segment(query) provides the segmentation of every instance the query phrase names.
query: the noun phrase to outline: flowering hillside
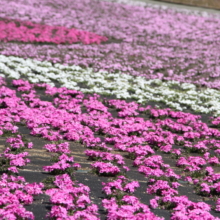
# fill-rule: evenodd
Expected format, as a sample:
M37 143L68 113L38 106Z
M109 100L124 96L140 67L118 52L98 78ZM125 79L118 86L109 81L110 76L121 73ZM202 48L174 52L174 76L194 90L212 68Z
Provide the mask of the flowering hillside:
M9 0L2 0L0 11L0 173L1 194L0 219L25 219L110 220L220 220L220 85L220 57L220 18L216 16L203 16L198 14L148 6L141 6L94 0L57 1L53 0Z

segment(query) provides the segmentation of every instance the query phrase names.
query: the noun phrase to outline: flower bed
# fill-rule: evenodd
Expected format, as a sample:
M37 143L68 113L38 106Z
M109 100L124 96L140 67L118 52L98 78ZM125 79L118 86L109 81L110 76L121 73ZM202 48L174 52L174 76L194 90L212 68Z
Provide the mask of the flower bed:
M209 113L216 116L220 115L219 105L219 100L220 94L218 90L214 89L200 89L193 84L185 83L181 84L175 81L164 82L158 79L152 80L147 80L142 77L135 77L124 74L110 74L104 71L95 72L90 68L84 69L78 66L67 66L56 63L53 67L52 63L46 62L42 62L30 59L25 60L21 58L13 57L8 57L1 55L0 58L0 67L1 75L16 79L24 77L28 79L29 81L34 83L39 82L44 82L54 86L58 82L64 87L81 91L85 93L96 93L106 95L114 95L118 98L125 99L131 98L135 100L139 103L145 103L151 101L160 102L176 110L182 110L189 108L198 113ZM83 84L84 88L79 85Z
M30 219L34 219L34 216L32 212L27 211L24 207L24 205L27 205L33 203L33 196L35 195L42 194L42 192L43 184L39 184L35 183L33 184L27 183L23 177L19 176L15 177L11 175L4 174L0 176L1 192L1 201L0 218L3 219L23 219L27 220Z
M47 0L26 2L21 0L7 2L3 0L1 4L4 11L0 9L1 18L0 25L1 30L0 39L6 41L0 43L0 75L6 79L0 78L0 147L2 151L0 157L0 183L2 187L2 200L0 210L0 219L34 219L33 213L27 210L37 209L34 195L47 196L49 202L41 204L46 209L46 204L50 206L47 215L39 218L84 220L91 219L127 220L140 219L175 220L190 219L219 220L220 204L220 143L219 118L220 114L219 71L218 65L219 23L218 17L207 17L155 8L134 6L89 0L57 2ZM29 183L19 174L27 168L36 174L37 183ZM149 101L171 107L163 108L146 105ZM195 115L184 110L213 115L212 117ZM43 173L47 178L42 181L38 175ZM35 163L41 164L40 169L33 169ZM37 161L32 161L36 156L36 146L38 152ZM51 163L45 160L51 156ZM43 155L45 164L41 165ZM41 213L42 207L37 212Z
M6 19L2 19L0 22L0 29L1 33L0 36L0 41L7 42L13 41L17 42L34 43L43 43L66 44L71 44L81 42L85 44L90 44L95 43L99 44L103 42L107 41L107 38L88 32L80 30L73 29L69 29L64 27L58 26L51 26L33 23L29 21L24 22L24 21Z
M219 174L214 171L213 167L220 164L219 155L219 130L209 127L200 120L200 116L182 112L176 112L169 109L156 109L149 107L134 107L136 114L132 115L124 110L132 104L116 100L104 100L101 103L99 95L87 96L78 91L57 88L44 84L32 84L22 80L14 80L13 84L22 97L15 99L15 92L2 85L1 107L4 107L1 114L10 116L12 124L22 122L29 128L32 135L41 137L59 144L50 143L44 146L48 151L59 155L54 159L55 165L44 167L45 171L58 175L73 175L75 168L80 166L73 163L73 157L69 155L70 151L67 143L61 143L65 139L72 141L78 141L91 149L84 152L92 160L91 169L95 168L98 175L116 176L123 174L123 170L128 171L127 167L120 167L125 164L122 156L108 152L114 149L126 152L133 161L133 165L138 167L138 171L146 176L148 183L146 191L149 194L156 194L155 199L150 201L151 207L155 208L170 209L174 211L171 219L175 219L182 215L189 219L194 219L196 214L211 219L217 219L209 213L211 207L204 202L196 203L181 195L178 191L180 185L179 181L193 182L197 193L203 196L217 198L218 196ZM126 183L120 189L125 192L106 190L112 184L110 180L104 190L108 195L122 196L122 200L116 200L111 196L110 201L103 199L103 205L107 210L109 219L121 217L122 219L131 218L139 218L139 216L150 216L159 219L150 212L148 207L139 202L136 197L127 197L122 193L126 192L130 193L134 192L134 188L138 186L138 182ZM58 186L55 179L53 190L45 192L51 196L51 202L55 205L48 216L53 217L70 216L74 215L83 217L92 215L96 216L96 209L84 204L85 211L79 213L75 207L73 212L71 202L76 200L71 196L73 192L67 192L62 184ZM174 169L164 162L162 156L156 155L156 151L175 157L176 164L182 171L181 175L175 173ZM37 97L35 88L45 88L45 94L49 94L54 97L52 102L42 101ZM23 146L22 142L16 139L9 139L8 142L15 148ZM117 107L119 117L113 117L109 110ZM62 194L71 199L57 202L57 196ZM131 205L132 201L137 205L122 215L124 208ZM185 212L179 210L177 202L184 199L183 203ZM106 134L104 140L95 137L95 134ZM148 116L147 120L138 116L143 112ZM81 112L82 105L88 110L86 114ZM193 156L194 152L199 152L200 156ZM10 164L19 168L20 164ZM78 187L74 182L70 182L74 187ZM2 128L2 135L7 135ZM89 204L89 199L82 200ZM218 199L215 208L218 210ZM168 120L170 125L175 125L167 127ZM215 151L216 156L212 156ZM119 182L124 182L123 178ZM77 201L81 198L77 196ZM111 149L108 144L112 145ZM16 117L12 116L16 113Z

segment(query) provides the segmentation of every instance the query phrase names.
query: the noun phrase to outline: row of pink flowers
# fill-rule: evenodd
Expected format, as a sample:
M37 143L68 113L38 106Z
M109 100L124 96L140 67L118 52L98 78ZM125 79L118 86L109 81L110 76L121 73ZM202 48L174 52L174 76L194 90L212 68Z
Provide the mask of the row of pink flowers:
M12 20L3 18L5 19L0 20L0 41L7 42L14 41L18 42L33 43L43 43L66 44L70 44L82 42L84 44L90 44L94 43L99 44L108 40L106 37L97 35L97 34L86 31L78 30L73 28L69 29L65 27L59 26L52 26L34 23L30 21Z
M187 113L179 112L175 112L169 109L154 109L150 107L138 107L135 111L147 114L152 119L146 120L140 117L126 116L126 115L115 118L107 111L106 100L102 103L98 95L87 97L80 92L69 90L65 88L53 88L47 85L33 85L22 80L14 80L13 83L23 93L19 99L10 98L14 93L8 92L11 90L5 90L2 98L2 102L6 111L12 112L17 114L17 122L23 121L28 127L33 135L38 135L49 140L56 141L66 139L74 141L78 141L95 151L86 151L89 156L91 152L92 159L98 160L100 169L105 169L104 173L111 173L111 169L105 167L111 161L116 163L115 167L118 167L117 160L113 161L119 157L107 152L113 150L106 144L113 144L115 149L119 149L129 153L131 158L134 160L134 165L138 166L139 171L144 173L149 179L148 193L157 194L162 199L169 195L173 198L179 197L178 190L180 176L173 171L168 164L165 164L160 156L152 155L158 150L167 153L172 153L177 159L177 165L184 166L183 168L196 166L200 168L206 164L215 165L211 156L206 151L215 150L219 149L219 140L212 137L218 137L220 132L216 129L210 128L200 120L200 117ZM183 154L187 152L185 146L193 141L195 145L200 145L203 138L207 140L202 144L206 144L207 149L204 153L202 150L200 157L188 157ZM33 86L42 87L46 89L45 93L56 96L52 102L41 101L37 96ZM184 128L179 135L179 130L164 130L164 116L168 117L176 123L176 125ZM187 181L202 181L206 183L207 179L196 178L194 170L186 169ZM51 145L46 147L52 152L60 148L68 152L68 148L64 145L64 147ZM123 103L123 107L116 104L122 102L116 99L113 104L117 106L118 111L124 111L125 106L130 104ZM106 134L104 141L95 137L96 133ZM210 177L213 181L220 182L217 174ZM64 162L65 166L73 160L69 157ZM87 113L82 113L81 106L86 107ZM176 143L179 147L179 149L172 148ZM192 215L191 211L190 213L185 213L186 217ZM204 215L210 216L207 210ZM61 157L57 160L63 160ZM92 101L94 99L94 107ZM186 162L180 162L181 160Z
M11 175L4 174L0 176L0 183L1 187L0 192L0 202L1 207L0 212L0 219L11 219L9 220L23 219L25 220L34 219L34 216L32 212L27 211L24 207L24 205L28 205L32 204L34 195L42 194L42 188L45 186L41 183L37 184L38 183L33 183L31 184L26 182L24 178L21 176L13 177L15 176Z
M45 193L50 196L50 200L53 205L51 210L48 216L51 219L63 219L72 220L85 219L98 220L97 214L98 212L98 207L91 203L89 196L90 189L86 186L82 184L72 180L68 174L63 174L55 176L54 184L54 188L48 189Z
M159 206L165 206L168 208L172 208L173 210L171 220L185 220L204 219L208 219L212 220L220 218L215 218L209 213L210 209L209 205L203 202L200 202L196 203L191 201L185 196L173 196L167 195L163 197L156 196L154 199L151 200L151 206L155 208Z
M57 144L49 144L45 145L47 151L58 154L58 162L50 166L43 167L44 170L55 174L64 173L63 175L57 175L54 180L54 187L45 191L50 197L51 202L53 205L51 210L46 217L53 219L57 219L61 218L66 219L99 219L97 216L97 206L91 203L89 196L89 187L71 180L73 178L72 173L68 169L72 167L76 169L80 167L78 163L73 164L73 157L69 156L70 151L68 142ZM25 210L24 205L32 204L34 195L42 194L43 192L44 184L40 183L27 184L23 177L3 174L0 183L5 188L2 188L0 218L5 219L16 219L20 218L25 219L34 219L33 213ZM26 163L31 161L29 159L25 159L22 157L29 155L23 151L27 148L32 148L33 144L30 142L24 141L22 137L18 132L18 127L10 133L7 132L11 131L9 125L9 130L5 128L1 130L1 135L12 135L15 137L10 137L6 139L6 148L4 152L1 156L1 160L10 160L5 162L1 169L4 169L5 172L14 173L18 173L18 168L23 167ZM10 112L5 109L1 111L2 116L6 116L1 118L1 125L4 122L9 122L13 124L17 122L21 122L20 117L14 117L13 111ZM6 92L1 93L6 97L13 97L15 93ZM1 78L1 84L4 85L4 82ZM67 173L71 173L71 178Z
M0 109L0 116L1 114L0 121L1 127L0 134L4 136L11 136L13 137L6 138L6 142L4 152L0 155L1 163L1 172L4 172L0 177L1 192L0 201L1 208L0 211L0 218L13 220L20 219L26 219L24 220L34 219L33 213L26 210L24 206L32 204L35 196L43 193L42 190L45 184L39 183L29 183L25 181L24 177L20 176L14 176L13 174L18 172L18 168L21 168L31 161L25 157L29 154L24 151L28 148L32 148L33 144L25 140L24 140L23 136L18 133L18 127L13 124L19 121L19 117L10 112L5 109ZM6 92L1 93L1 98L5 96L5 97L10 96L14 97L15 93L12 92L6 93L10 90L6 90ZM4 81L0 78L0 85L5 85Z
M98 220L98 207L94 203L93 205L89 197L90 188L74 180L74 171L81 167L78 163L74 163L74 158L70 155L71 151L70 151L68 142L61 142L63 143L51 144L47 144L43 147L49 152L57 154L56 158L53 158L54 164L50 166L44 166L43 169L45 171L56 175L53 181L52 180L53 187L52 187L44 192L50 196L50 201L53 205L50 211L47 216L51 219L65 219L70 220L83 219L87 219Z
M148 206L140 202L138 198L131 194L133 194L135 190L135 189L139 187L139 183L136 181L128 181L127 177L122 176L118 176L116 179L107 183L103 183L103 190L104 194L107 196L107 199L103 199L102 203L104 207L107 211L108 212L107 217L108 219L117 220L134 220L145 219L160 220L165 219L156 216L151 212Z

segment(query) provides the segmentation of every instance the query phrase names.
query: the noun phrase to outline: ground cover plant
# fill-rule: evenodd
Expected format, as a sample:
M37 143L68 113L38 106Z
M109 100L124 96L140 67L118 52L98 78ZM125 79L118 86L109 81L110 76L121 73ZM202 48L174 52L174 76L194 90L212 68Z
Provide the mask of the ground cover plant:
M56 46L50 45L43 45L7 43L0 43L1 54L19 56L27 58L31 57L43 60L80 65L84 67L92 67L96 70L106 70L109 72L121 72L133 75L140 75L152 79L157 78L167 80L175 80L183 82L191 82L214 88L219 88L219 59L218 55L219 47L219 19L211 16L205 17L177 12L173 10L167 10L148 7L143 7L133 6L102 1L87 0L65 1L39 1L35 0L27 3L26 1L9 1L3 0L0 12L0 17L5 18L10 18L56 26L64 26L68 28L76 28L81 30L93 32L100 35L108 37L109 40L107 44L86 46L75 44L69 46L65 45Z
M220 116L219 105L219 99L220 95L219 90L207 88L200 89L191 83L180 83L177 81L163 81L159 79L146 80L144 77L135 77L130 75L117 73L111 74L105 71L100 71L96 72L91 68L83 68L74 65L66 66L59 63L53 64L49 62L42 62L32 59L26 59L11 56L7 57L1 54L0 59L0 75L4 77L5 76L16 79L23 77L34 83L39 82L45 82L53 86L58 83L63 87L74 89L87 93L94 93L111 96L115 96L116 98L127 99L134 99L139 103L143 104L150 101L156 102L160 102L171 108L178 110L190 109L196 112L201 113L211 114L214 116Z
M129 220L151 219L192 220L196 219L213 220L220 220L220 133L219 129L220 117L219 96L219 18L210 15L206 17L188 13L178 12L173 10L89 0L77 1L47 1L2 0L0 11L0 171L1 198L0 219L55 219L84 220L90 219Z
M102 42L107 41L107 37L102 37L90 32L82 31L74 29L69 29L64 27L58 26L51 26L33 23L29 21L24 22L24 21L6 19L2 19L0 22L0 29L1 31L0 40L4 42L17 41L15 42L43 43L66 44L71 44L81 42L85 44L98 43Z
M62 88L52 87L47 84L32 84L21 79L10 81L14 89L9 89L2 77L1 96L2 136L10 136L6 141L5 149L2 154L2 169L11 175L27 165L30 161L25 158L29 155L25 150L25 146L29 149L34 147L32 143L22 139L17 126L21 124L29 129L30 135L50 141L43 148L52 154L52 165L41 167L44 171L52 175L38 185L44 188L40 192L50 196L52 207L47 214L48 218L85 219L91 218L98 219L98 207L89 200L89 189L80 183L74 182L74 174L80 165L74 162L74 153L70 150L69 143L73 141L81 143L81 147L89 148L83 152L91 162L90 169L93 175L105 176L107 182L103 182L103 193L107 195L102 200L102 205L106 209L107 219L163 219L163 216L157 217L150 208L170 210L170 219L193 219L197 216L204 216L204 219L218 219L215 212L210 213L211 209L218 211L219 180L218 167L220 163L219 150L219 139L220 133L218 129L210 127L200 120L201 116L168 109L159 109L148 106L144 107L134 102L127 102L120 100L102 98L98 95L85 95L79 91ZM148 205L140 202L133 194L136 188L140 186L138 181L129 181L129 170L135 168L135 172L144 174L146 193L154 196L148 201ZM194 202L178 191L182 182L187 184L194 183L195 195L200 196L200 200ZM40 87L40 97L51 97L51 101L42 101L37 93ZM163 157L169 154L169 163L165 163ZM171 161L178 167L171 167ZM208 203L202 202L207 199Z

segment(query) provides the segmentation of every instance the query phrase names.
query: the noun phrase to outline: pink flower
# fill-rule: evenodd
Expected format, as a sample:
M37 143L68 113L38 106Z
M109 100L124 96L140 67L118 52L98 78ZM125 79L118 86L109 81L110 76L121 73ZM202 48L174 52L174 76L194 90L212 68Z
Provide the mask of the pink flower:
M207 185L209 184L203 183L201 185L200 183L201 189L202 192L210 193L210 187Z
M150 202L150 206L154 209L155 209L159 206L156 199L151 199Z
M18 171L16 167L14 166L10 167L9 166L8 170L14 173L18 173Z

